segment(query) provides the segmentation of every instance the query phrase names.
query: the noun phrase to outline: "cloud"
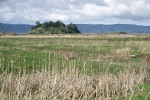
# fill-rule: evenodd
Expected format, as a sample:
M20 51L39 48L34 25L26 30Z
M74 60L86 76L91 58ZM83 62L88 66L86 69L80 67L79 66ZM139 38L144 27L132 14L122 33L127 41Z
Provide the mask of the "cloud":
M83 5L89 3L96 4L102 6L106 5L106 3L102 0L70 0L71 4L78 6Z
M150 10L150 1L146 0L132 0L128 1L122 0L105 0L105 2L107 2L109 10L112 10L113 13L111 14L118 17L121 16L122 19L122 16L127 16L124 18L130 18L130 16L132 20L134 20L133 16L138 17L142 19L144 19L150 17L150 12L149 14ZM136 18L135 19L136 21Z
M53 20L51 21L61 20L66 23L71 23L69 22L78 23L100 23L98 24L105 23L123 23L144 24L149 24L150 26L150 0L122 0L23 0L0 0L0 5L1 3L0 10L0 22L13 23L26 23L33 24L38 20L43 22L46 21Z

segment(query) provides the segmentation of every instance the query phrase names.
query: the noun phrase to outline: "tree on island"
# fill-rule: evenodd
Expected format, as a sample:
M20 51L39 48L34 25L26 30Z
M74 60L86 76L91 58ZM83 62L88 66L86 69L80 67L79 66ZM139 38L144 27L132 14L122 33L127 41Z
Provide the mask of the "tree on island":
M55 22L51 21L47 22L47 21L41 24L38 20L35 25L36 26L33 26L30 32L32 34L68 34L66 33L71 34L80 33L80 31L79 31L77 26L75 24L71 23L69 25L65 25L62 21L59 20Z
M79 31L77 26L75 24L71 23L68 25L68 27L70 30L74 30L78 33L80 33L80 31Z

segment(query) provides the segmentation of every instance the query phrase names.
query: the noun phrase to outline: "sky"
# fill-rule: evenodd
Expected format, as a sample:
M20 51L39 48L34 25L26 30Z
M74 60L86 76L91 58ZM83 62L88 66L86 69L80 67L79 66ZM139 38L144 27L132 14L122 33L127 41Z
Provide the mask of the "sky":
M150 25L150 0L0 0L0 23L24 24L35 24L36 21L44 22L47 21L55 21L60 20L66 23L85 24L129 24L146 25Z

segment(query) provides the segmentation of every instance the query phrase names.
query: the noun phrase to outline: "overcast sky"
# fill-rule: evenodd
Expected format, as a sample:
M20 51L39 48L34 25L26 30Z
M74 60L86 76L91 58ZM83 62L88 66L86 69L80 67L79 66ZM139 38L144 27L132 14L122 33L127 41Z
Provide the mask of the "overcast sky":
M116 24L120 23L129 24L150 25L150 0L0 0L0 22L2 23L29 24L34 24L37 20L41 22L48 21L53 21L60 20L64 22L65 23L71 23L69 22L77 23L86 24L84 23L93 24Z

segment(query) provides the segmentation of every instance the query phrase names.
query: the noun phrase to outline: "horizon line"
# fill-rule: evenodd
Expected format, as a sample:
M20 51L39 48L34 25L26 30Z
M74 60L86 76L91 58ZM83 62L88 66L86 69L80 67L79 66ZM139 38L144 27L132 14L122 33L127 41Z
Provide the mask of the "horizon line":
M143 26L150 26L150 25L137 24L125 23L115 23L111 24L97 23L74 23L72 24L81 25L130 25ZM6 23L0 22L0 24L4 24L17 25L36 25L34 24L21 23Z

